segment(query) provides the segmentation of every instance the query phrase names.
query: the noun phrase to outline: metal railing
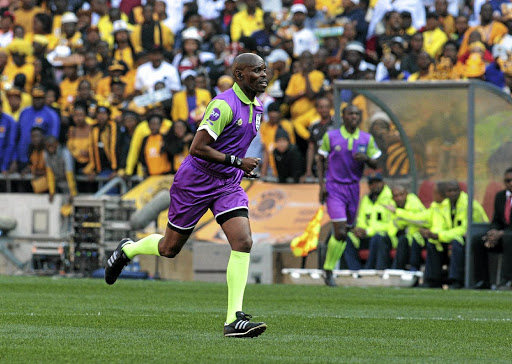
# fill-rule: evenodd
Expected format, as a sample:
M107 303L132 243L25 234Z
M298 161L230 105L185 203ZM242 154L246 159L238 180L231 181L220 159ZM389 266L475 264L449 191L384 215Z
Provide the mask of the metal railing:
M95 183L106 183L105 187L112 181L117 181L110 185L109 189L118 184L121 186L121 192L124 193L139 183L144 179L141 176L117 177L111 180L105 176L94 176L92 179L90 176L82 175L75 175L75 178L78 183L90 182ZM13 184L20 182L29 182L36 177L29 173L24 175L17 173L9 174L6 175L0 174L0 186L4 185L6 190L0 190L0 192L6 192L8 193L13 192ZM122 179L122 182L118 181Z

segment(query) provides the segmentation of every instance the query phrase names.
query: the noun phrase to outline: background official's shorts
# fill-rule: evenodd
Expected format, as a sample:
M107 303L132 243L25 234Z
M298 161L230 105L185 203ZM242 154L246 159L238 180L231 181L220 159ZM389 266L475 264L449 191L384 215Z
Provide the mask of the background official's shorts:
M236 216L248 216L248 199L246 193L240 185L240 179L237 175L227 178L216 175L204 169L190 158L186 158L175 175L173 183L170 189L170 204L168 213L169 227L181 233L190 234L197 223L204 214L210 209L219 223L221 223L223 215L236 213L241 210L241 213Z
M326 200L327 210L332 222L333 221L346 221L348 225L352 225L355 221L359 200L359 194L360 188L359 183L347 184L343 184L332 182L326 182L326 189L328 194Z

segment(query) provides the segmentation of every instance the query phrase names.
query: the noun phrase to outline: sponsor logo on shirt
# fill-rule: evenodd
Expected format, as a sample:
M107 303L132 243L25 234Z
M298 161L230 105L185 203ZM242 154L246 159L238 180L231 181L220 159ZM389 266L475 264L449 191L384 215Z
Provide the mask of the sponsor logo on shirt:
M43 123L43 118L41 117L37 117L36 119L35 117L35 122L36 124L40 124Z
M334 151L338 151L338 152L342 150L340 149L342 149L340 145L336 145L334 149L336 150Z
M257 113L255 118L256 124L256 130L258 131L260 127L262 115L262 113Z
M242 126L243 122L243 121L240 117L236 122L236 123L238 126Z
M220 117L221 112L220 111L218 108L214 108L211 113L209 117L209 120L214 121L218 120Z

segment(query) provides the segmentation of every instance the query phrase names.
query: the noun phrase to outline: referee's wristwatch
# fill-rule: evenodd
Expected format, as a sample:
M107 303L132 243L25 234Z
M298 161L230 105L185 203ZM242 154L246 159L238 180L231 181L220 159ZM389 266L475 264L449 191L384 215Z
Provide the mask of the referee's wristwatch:
M240 168L242 164L242 159L241 159L237 157L235 157L234 164L235 167Z

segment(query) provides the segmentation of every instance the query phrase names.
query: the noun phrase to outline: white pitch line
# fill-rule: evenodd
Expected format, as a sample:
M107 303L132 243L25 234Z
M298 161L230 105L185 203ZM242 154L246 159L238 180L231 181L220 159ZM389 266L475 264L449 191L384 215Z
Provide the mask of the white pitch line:
M467 318L460 316L448 318L444 317L404 317L400 316L396 317L376 316L366 316L362 317L354 316L343 316L335 315L331 316L321 315L306 315L308 316L297 315L311 319L325 318L342 319L380 319L403 320L432 321L459 321L482 322L512 322L512 318L477 318L471 317ZM92 313L73 313L39 314L35 313L3 312L0 316L72 316L70 317L79 316L101 316L102 312ZM127 317L125 316L140 317L161 317L161 314L124 314L120 315L114 314L108 314L105 316L120 316ZM172 317L188 317L190 314L171 314ZM269 315L265 315L266 318L281 318L281 316Z

